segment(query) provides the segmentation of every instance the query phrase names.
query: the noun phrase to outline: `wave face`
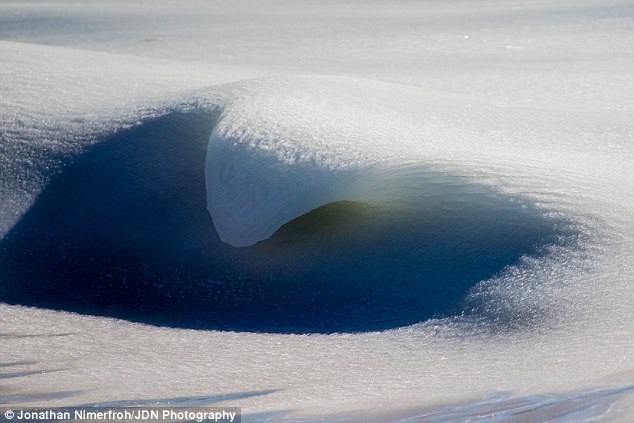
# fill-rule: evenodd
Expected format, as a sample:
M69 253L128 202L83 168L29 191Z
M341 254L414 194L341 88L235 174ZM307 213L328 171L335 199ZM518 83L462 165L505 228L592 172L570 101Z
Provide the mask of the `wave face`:
M8 302L108 315L170 326L276 332L319 332L364 331L400 327L433 318L464 313L463 302L473 286L518 263L523 256L545 254L548 246L563 242L566 224L520 198L498 193L491 188L417 164L366 170L339 180L336 190L348 193L352 199L327 203L282 225L272 236L249 247L235 249L219 240L206 209L204 162L205 142L215 119L213 113L197 112L174 112L111 136L67 163L0 245L3 274L1 299Z

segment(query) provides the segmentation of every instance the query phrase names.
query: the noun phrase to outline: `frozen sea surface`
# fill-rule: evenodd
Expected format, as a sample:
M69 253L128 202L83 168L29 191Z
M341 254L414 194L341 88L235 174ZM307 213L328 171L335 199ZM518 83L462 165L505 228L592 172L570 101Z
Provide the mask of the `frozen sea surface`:
M534 2L471 1L383 2L188 2L146 1L74 2L0 1L0 405L63 407L164 404L190 406L211 405L241 406L245 421L557 421L631 421L634 417L634 139L634 6L627 2L570 1Z

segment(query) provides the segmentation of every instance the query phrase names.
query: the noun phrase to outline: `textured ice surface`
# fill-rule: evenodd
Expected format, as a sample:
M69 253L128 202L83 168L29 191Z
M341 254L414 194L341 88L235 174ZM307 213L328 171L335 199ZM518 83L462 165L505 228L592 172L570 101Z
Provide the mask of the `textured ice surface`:
M324 77L297 77L258 80L236 83L220 89L229 99L211 136L206 165L208 202L212 217L222 239L236 246L248 245L266 238L287 221L325 203L355 197L355 188L349 187L351 176L372 170L415 162L429 166L443 167L481 181L488 176L503 177L503 172L492 172L491 168L502 163L515 163L514 175L499 187L509 189L522 173L529 171L522 183L536 185L551 177L574 179L576 170L563 168L557 158L563 154L570 155L570 146L602 128L607 132L612 125L626 124L627 118L618 113L595 122L595 112L563 112L556 110L527 109L515 104L500 106L481 99L443 93L433 90L359 79ZM608 171L591 156L575 157L585 173ZM623 159L599 146L609 163L621 163ZM537 189L523 186L522 191ZM626 134L613 134L618 138Z
M433 411L460 421L466 414L497 413L502 421L525 404L536 414L547 404L551 418L631 421L633 372L634 164L633 6L627 2L567 1L513 3L481 0L473 2L273 2L264 9L258 2L110 2L104 5L69 2L0 2L0 232L5 242L55 181L65 180L100 143L125 139L125 134L176 113L207 113L211 130L200 151L197 179L206 174L208 206L221 237L232 245L248 245L267 237L284 223L322 204L359 195L358 178L414 162L542 207L575 226L576 242L553 247L545 257L528 257L477 285L465 299L475 311L449 319L439 319L383 332L314 335L197 331L140 325L125 321L5 304L0 305L0 354L3 403L61 405L187 398L239 406L254 420L331 416L346 412L388 421ZM150 155L153 172L180 170L178 155ZM514 399L489 406L495 392L511 392ZM166 192L190 193L175 180Z

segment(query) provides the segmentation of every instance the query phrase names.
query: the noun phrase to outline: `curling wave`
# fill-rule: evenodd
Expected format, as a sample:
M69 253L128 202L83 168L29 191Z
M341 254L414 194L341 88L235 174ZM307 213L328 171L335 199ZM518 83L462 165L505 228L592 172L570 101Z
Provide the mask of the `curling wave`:
M281 174L265 153L260 164L254 156L239 167L236 158L226 157L224 171L210 166L209 155L205 164L208 134L212 132L210 151L215 152L219 113L201 110L192 112L176 111L114 134L67 163L0 245L0 259L3 270L0 297L3 301L119 317L168 326L294 333L380 330L466 312L462 302L472 288L528 255L545 255L547 246L564 242L567 225L519 196L510 196L421 162L350 169L318 179L320 196L313 188L294 191L306 200L290 208L295 214L284 215L271 235L249 247L234 248L221 241L214 229L229 215L214 215L213 198L217 198L218 185L209 200L209 175L228 175L226 166L235 166L236 172ZM275 221L264 222L268 214L245 205L241 210L254 216L250 224L273 227ZM273 180L264 178L252 190L272 196L266 185ZM228 184L223 188L243 196L247 188ZM279 164L287 176L297 173L288 162ZM213 222L205 208L210 200ZM278 181L287 192L293 192L283 181ZM277 200L275 206L290 204Z

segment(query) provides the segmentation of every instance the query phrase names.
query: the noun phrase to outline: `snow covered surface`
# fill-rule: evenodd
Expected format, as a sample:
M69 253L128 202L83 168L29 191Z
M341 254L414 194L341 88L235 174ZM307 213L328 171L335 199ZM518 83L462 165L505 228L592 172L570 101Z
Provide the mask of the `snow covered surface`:
M382 332L299 335L178 329L0 303L0 402L15 405L75 405L102 402L154 400L241 406L247 421L352 417L361 421L418 418L459 421L488 414L501 421L523 414L538 420L576 421L600 416L612 422L634 419L634 189L634 4L615 1L296 2L194 1L0 2L0 237L11 233L53 180L96 143L109 141L109 136L171 113L203 112L211 128L204 170L209 212L221 238L233 246L247 246L267 238L285 223L321 205L338 200L363 199L367 193L356 184L376 173L417 164L527 200L573 223L578 241L554 247L545 257L529 257L479 285L470 296L495 318L515 321L511 331L465 316L433 320Z

